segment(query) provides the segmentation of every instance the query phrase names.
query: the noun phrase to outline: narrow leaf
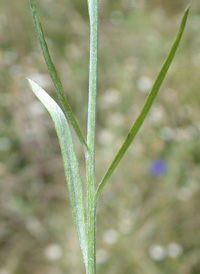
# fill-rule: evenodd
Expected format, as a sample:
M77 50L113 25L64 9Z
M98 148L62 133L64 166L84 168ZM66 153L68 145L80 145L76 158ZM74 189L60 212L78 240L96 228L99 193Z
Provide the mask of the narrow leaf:
M62 156L64 164L64 168L67 181L72 210L73 217L84 260L86 266L87 264L87 242L85 222L85 217L84 204L83 191L80 173L79 166L71 134L68 123L63 112L54 100L37 84L33 80L28 79L30 85L37 98L39 99L46 108L50 114L54 123L55 127L58 137L61 149Z
M169 68L174 57L182 36L183 32L184 31L190 7L188 7L185 11L181 22L179 30L171 49L169 54L161 69L153 86L139 115L130 131L127 136L123 144L114 159L104 176L101 181L98 187L95 196L97 200L98 198L100 193L104 186L115 169L134 139L143 123L154 101L162 83L166 75Z
M55 88L59 99L66 114L71 124L79 139L85 150L86 152L87 150L87 145L82 133L76 120L73 114L67 99L64 93L63 87L60 79L55 67L51 58L45 38L43 32L35 0L30 0L31 9L35 27L38 38L48 70L49 72Z

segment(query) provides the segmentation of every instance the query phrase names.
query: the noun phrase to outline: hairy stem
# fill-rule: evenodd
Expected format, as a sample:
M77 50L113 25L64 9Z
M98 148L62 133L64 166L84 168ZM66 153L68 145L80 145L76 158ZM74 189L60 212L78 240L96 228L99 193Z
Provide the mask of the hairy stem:
M97 65L98 43L98 20L99 4L99 0L90 0L90 55L89 80L89 91L88 110L87 141L88 151L86 154L86 161L87 183L87 222L88 244L88 265L87 274L96 274L96 213L95 190L95 137L96 115L96 97L97 75Z

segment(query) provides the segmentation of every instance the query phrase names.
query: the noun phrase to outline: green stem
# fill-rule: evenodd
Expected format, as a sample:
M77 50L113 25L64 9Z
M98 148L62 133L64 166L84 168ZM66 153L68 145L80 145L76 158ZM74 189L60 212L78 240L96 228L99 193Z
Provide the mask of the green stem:
M89 0L90 6L90 56L89 79L89 89L88 112L88 116L87 141L88 151L86 154L86 161L87 183L87 223L88 245L88 265L87 274L96 274L96 212L95 189L95 137L96 115L96 97L97 75L97 65L98 43L98 22L99 4L99 0Z

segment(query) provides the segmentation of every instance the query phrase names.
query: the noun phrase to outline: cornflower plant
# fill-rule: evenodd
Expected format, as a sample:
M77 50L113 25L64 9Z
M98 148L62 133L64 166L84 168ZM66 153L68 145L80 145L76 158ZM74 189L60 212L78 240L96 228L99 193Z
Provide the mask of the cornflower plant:
M169 53L160 71L139 115L133 125L126 137L121 147L98 185L96 185L95 178L95 136L96 114L97 69L98 41L99 2L99 0L88 0L88 6L90 26L90 53L89 76L88 120L87 125L87 139L85 139L77 122L73 114L65 94L61 81L51 58L41 25L35 0L30 0L31 8L35 27L46 64L63 110L37 83L29 79L28 80L33 91L37 97L47 109L53 120L60 144L64 167L70 198L73 219L77 234L87 274L96 274L96 222L97 204L100 193L106 184L122 158L134 139L143 123L154 101L174 57L184 31L189 11L189 7L185 10L178 33L176 37ZM79 164L75 150L70 128L68 123L72 123L71 124L82 145L85 154L86 162L86 209L84 203L84 199L83 186L79 168Z

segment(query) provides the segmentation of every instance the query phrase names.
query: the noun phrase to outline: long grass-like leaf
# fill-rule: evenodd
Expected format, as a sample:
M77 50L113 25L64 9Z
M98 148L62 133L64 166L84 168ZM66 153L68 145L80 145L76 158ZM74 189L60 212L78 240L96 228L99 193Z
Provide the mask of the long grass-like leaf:
M87 150L87 145L83 135L77 122L73 114L67 99L64 93L63 87L60 79L55 67L51 58L45 38L43 32L35 0L30 0L31 7L33 19L34 19L34 23L36 31L40 44L46 64L51 77L57 93L58 97L67 116L78 137L84 148L86 152Z
M98 198L100 193L103 188L111 175L122 158L137 134L145 119L154 101L162 83L166 75L169 68L174 57L184 31L190 7L188 7L185 11L181 22L179 30L171 49L169 54L161 69L153 86L139 115L130 131L127 136L122 146L118 152L110 166L105 174L102 179L98 187L95 196L97 200Z
M85 221L84 201L83 194L83 190L80 173L79 166L74 147L73 141L69 127L68 123L62 110L52 98L37 84L33 80L28 79L30 85L37 98L39 99L46 108L50 114L54 123L55 127L59 140L63 159L65 172L68 186L71 204L73 217L78 236L79 241L83 256L86 267L87 267L87 241Z

